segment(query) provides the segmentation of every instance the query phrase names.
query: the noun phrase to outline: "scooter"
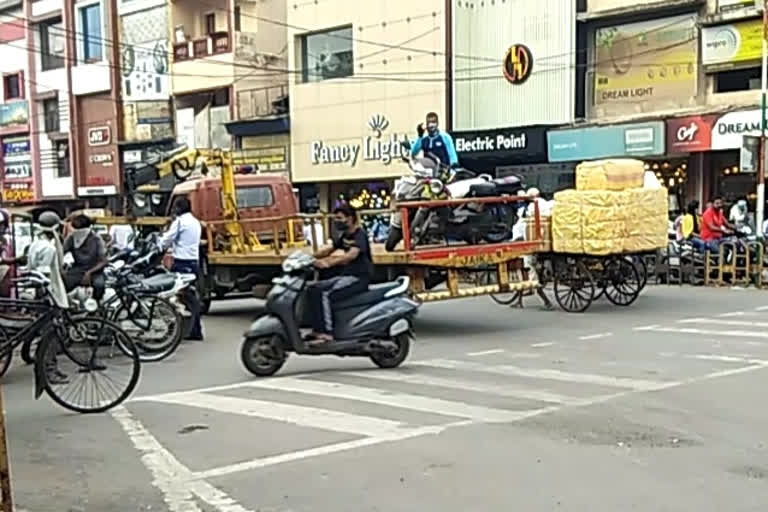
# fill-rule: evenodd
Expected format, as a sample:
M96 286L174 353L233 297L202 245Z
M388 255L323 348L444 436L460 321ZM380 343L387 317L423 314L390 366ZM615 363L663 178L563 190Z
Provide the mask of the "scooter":
M302 252L294 252L282 264L284 275L273 280L273 286L266 298L266 314L254 321L245 335L241 348L241 359L246 369L257 376L264 377L273 375L283 366L289 353L312 355L325 355L369 357L373 363L382 368L396 368L407 358L410 348L410 341L413 336L412 321L420 304L408 298L409 277L403 276L392 282L370 286L369 290L356 296L333 304L334 326L334 342L314 344L304 341L300 328L310 325L305 314L309 312L306 297L307 285L314 274L314 257Z

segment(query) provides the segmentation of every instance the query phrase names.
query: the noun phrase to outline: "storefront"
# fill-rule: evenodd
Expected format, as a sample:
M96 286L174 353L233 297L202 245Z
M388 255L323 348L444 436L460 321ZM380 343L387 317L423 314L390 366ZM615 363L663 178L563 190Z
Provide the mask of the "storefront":
M756 195L756 179L755 166L742 161L742 148L747 140L745 136L757 136L760 132L760 110L749 110L716 115L695 116L668 120L667 127L669 152L684 157L689 169L688 178L691 182L687 188L691 197L697 199L703 204L716 195L722 195L728 205L746 196L750 202L750 209L754 211Z
M580 128L550 131L547 134L549 162L577 162L588 160L616 157L623 157L640 158L660 156L665 154L664 121Z

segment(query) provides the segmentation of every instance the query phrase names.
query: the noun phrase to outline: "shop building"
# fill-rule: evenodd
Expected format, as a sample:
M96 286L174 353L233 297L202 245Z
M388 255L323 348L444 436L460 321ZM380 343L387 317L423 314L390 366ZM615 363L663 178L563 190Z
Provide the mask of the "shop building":
M259 2L235 0L220 0L201 4L193 0L173 0L170 4L173 48L172 89L174 100L176 136L179 141L193 148L233 148L233 137L226 126L233 121L251 120L259 122L260 118L284 114L287 107L287 78L286 16L287 2L283 0L266 0ZM240 136L255 137L273 134L261 132L259 126L246 126L240 125Z
M510 174L522 174L528 184L548 194L573 183L573 165L547 162L547 128L572 123L576 113L576 27L577 3L556 0L491 2L471 2L452 0L453 8L451 105L453 114L453 132L461 165L471 170L501 177Z
M14 2L6 6L0 13L0 72L2 79L0 83L0 188L2 192L2 201L6 204L21 204L34 202L36 198L36 178L32 155L30 139L34 130L30 117L29 102L29 61L26 49L26 36L24 12L22 2Z
M446 5L445 0L427 0L416 5L402 0L377 3L348 0L332 0L326 3L298 2L287 11L289 68L298 72L289 74L291 141L290 161L291 179L299 189L302 210L328 210L343 200L365 209L388 209L392 183L408 169L400 160L402 141L415 138L415 127L430 110L439 114L443 129L449 128L446 100Z

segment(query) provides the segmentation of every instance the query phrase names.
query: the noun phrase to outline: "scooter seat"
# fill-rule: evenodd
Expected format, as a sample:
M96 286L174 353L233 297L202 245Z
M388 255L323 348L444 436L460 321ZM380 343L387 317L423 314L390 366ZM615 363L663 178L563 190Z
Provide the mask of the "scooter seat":
M404 287L402 294L407 291L407 282L400 279L398 281L379 284L371 285L368 290L355 296L338 302L332 305L334 310L340 310L382 302L386 297L387 293L400 287Z
M167 291L173 288L177 278L171 274L159 274L142 280L137 284L144 290L150 292L160 292Z

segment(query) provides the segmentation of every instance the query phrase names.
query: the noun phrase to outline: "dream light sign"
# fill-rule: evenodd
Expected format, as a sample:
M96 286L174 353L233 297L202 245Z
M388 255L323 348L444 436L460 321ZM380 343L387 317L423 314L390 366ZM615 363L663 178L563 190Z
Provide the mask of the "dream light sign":
M406 134L399 135L395 133L385 136L384 133L389 126L389 121L383 115L373 115L367 124L373 134L362 137L361 143L353 144L328 144L322 140L312 141L311 146L311 160L313 165L330 164L347 164L352 168L360 161L377 161L387 165L395 159L408 155L408 151L402 147L402 142L409 140Z

